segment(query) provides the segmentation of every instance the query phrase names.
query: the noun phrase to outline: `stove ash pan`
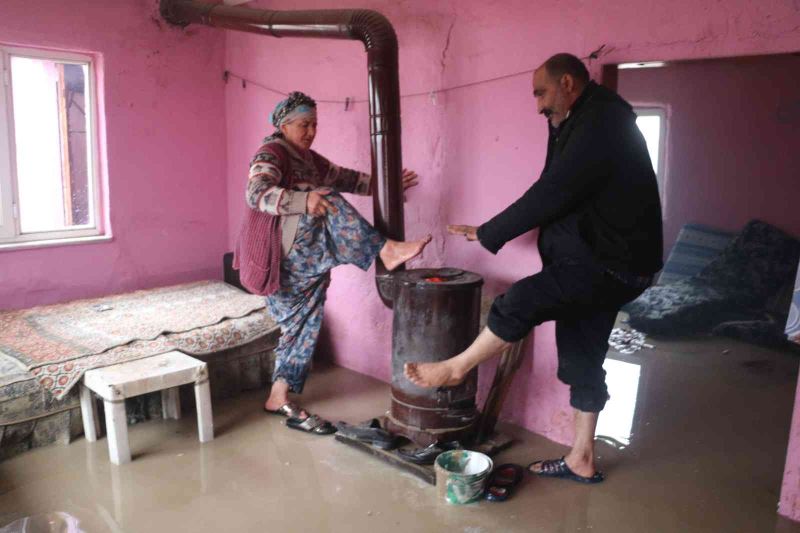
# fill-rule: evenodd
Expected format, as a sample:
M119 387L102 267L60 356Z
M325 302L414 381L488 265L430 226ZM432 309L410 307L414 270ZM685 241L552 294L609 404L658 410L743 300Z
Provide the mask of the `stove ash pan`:
M478 414L475 404L477 385L477 368L470 372L462 384L454 387L421 388L408 381L402 372L405 362L436 362L445 360L465 350L477 337L479 329L482 277L474 273L452 268L418 269L397 273L394 278L394 301L392 371L392 403L390 415L395 423L414 429L431 431L457 429L466 430L476 422Z

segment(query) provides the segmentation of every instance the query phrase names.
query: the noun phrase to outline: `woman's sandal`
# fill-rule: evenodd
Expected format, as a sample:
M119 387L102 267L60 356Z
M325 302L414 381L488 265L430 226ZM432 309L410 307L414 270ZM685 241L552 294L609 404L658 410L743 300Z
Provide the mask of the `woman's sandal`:
M484 494L485 499L491 501L499 502L507 500L511 495L514 489L522 480L524 473L523 467L517 464L509 463L500 465L494 468L488 480L486 490Z
M536 461L528 465L528 469L532 474L544 477L550 477L567 479L586 484L595 484L604 481L605 477L602 472L596 472L593 476L589 477L582 476L575 473L569 468L563 457L560 459ZM538 473L530 469L535 465L541 465L541 469Z
M310 415L307 417L302 419L298 418L288 418L286 421L286 426L293 429L320 435L327 435L335 433L337 430L332 424L316 415Z
M289 418L300 418L305 409L292 402L288 402L275 410L271 410L264 407L264 411L269 414L281 416Z

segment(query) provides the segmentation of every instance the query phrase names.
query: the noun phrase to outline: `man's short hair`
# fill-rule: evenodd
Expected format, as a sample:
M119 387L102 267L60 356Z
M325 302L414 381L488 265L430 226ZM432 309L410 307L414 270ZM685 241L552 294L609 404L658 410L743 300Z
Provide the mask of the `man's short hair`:
M559 79L565 74L571 75L580 86L587 84L590 78L588 70L580 59L572 54L564 53L559 53L547 59L543 65L550 76L555 79Z

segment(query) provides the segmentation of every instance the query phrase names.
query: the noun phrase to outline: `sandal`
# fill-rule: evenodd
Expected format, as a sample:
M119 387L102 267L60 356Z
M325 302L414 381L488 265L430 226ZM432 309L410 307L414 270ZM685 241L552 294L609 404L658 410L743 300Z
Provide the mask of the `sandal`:
M598 471L593 476L589 477L581 476L573 472L567 465L562 455L562 459L536 461L528 465L528 470L533 474L543 477L550 477L568 479L581 483L590 484L595 484L604 481L605 477L603 473ZM541 472L532 472L531 467L538 464L541 464Z
M507 463L495 467L490 476L487 483L487 488L484 497L486 500L498 502L507 500L511 495L515 487L521 482L524 472L523 467L517 464Z
M304 409L293 402L290 401L275 410L270 410L265 407L263 408L265 412L269 414L281 416L289 418L300 418L300 416L304 411Z
M434 443L426 447L414 449L409 451L401 449L396 452L400 457L409 462L421 465L432 465L439 454L449 450L462 449L460 443L456 441L441 443Z
M293 429L320 435L328 435L336 432L338 430L327 421L316 415L310 415L307 417L302 419L293 417L286 420L286 426Z
M366 443L384 450L387 450L395 447L397 440L395 436L380 427L380 423L376 418L361 425L354 426L341 421L336 424L336 428L340 434L351 439Z

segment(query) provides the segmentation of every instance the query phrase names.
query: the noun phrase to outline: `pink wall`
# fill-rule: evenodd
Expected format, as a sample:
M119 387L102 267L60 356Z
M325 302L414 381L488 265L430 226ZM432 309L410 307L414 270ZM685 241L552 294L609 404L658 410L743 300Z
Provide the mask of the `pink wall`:
M792 106L798 106L797 87L800 82L800 57L792 55L683 62L665 68L620 70L618 87L620 94L634 104L659 106L667 110L667 170L665 178L665 246L668 251L682 225L688 222L701 223L737 232L749 219L760 218L800 237L800 219L792 202L787 201L787 192L795 190L800 179L800 161L795 154L800 142L800 117L791 114Z
M64 3L35 0L4 0L0 17L0 44L47 47L95 54L98 59L102 111L106 112L99 129L106 132L101 148L101 169L107 181L107 199L110 203L111 242L0 252L0 309L16 308L191 280L221 277L221 256L226 248L225 114L223 85L224 33L196 27L185 33L168 27L158 19L156 0L76 0Z

